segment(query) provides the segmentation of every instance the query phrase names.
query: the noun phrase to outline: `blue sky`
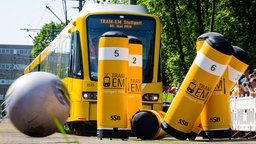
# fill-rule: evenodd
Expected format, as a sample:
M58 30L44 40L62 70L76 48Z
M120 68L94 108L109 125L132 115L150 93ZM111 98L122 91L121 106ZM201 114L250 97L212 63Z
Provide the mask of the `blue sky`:
M46 8L46 4L64 23L65 21L65 17L63 7L62 0L0 0L0 44L11 44L32 45L33 41L29 34L33 37L40 31L32 31L20 30L23 29L41 29L43 25L52 21L57 22L61 22ZM78 9L72 8L78 6L78 1L66 0L67 6L68 19L70 19L78 13Z

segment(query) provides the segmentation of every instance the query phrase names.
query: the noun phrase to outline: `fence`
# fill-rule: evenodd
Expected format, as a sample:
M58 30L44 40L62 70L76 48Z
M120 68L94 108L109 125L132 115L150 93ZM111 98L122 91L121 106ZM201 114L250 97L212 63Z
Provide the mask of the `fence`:
M232 120L232 128L233 130L242 131L256 131L256 99L250 96L246 96L248 97L231 97L230 100L230 104Z

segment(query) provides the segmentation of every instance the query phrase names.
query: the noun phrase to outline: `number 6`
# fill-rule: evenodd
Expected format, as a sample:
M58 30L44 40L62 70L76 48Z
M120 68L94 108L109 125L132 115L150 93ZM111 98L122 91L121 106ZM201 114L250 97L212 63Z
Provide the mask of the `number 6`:
M211 71L215 71L216 67L216 65L212 65L211 67Z

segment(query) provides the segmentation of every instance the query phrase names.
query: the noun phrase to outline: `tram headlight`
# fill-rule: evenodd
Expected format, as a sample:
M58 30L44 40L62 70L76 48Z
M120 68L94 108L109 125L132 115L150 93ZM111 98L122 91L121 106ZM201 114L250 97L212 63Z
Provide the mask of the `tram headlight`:
M158 94L154 94L146 93L148 94L144 94L142 98L143 101L155 101L153 102L158 101L159 97L159 95Z
M83 95L82 93L83 98L89 100L87 99L92 100L97 100L97 93L95 92L83 92Z

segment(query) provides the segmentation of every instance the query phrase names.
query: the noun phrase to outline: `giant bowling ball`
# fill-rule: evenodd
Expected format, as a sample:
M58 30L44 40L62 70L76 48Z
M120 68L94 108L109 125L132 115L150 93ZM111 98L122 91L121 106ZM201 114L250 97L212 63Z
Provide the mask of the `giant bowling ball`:
M65 123L68 117L69 113L69 96L67 90L61 80L56 76L52 74L44 72L31 72L20 77L10 86L7 92L8 100L7 113L13 125L20 131L25 134L29 136L36 137L42 137L50 135L56 132L58 129L55 121L58 120L61 124Z
M162 130L161 126L160 126L165 114L166 113L161 111L147 110L140 110L133 115L131 122L131 128L134 135L138 138L140 138L144 140L147 139L158 139L162 138L166 136L166 132Z

